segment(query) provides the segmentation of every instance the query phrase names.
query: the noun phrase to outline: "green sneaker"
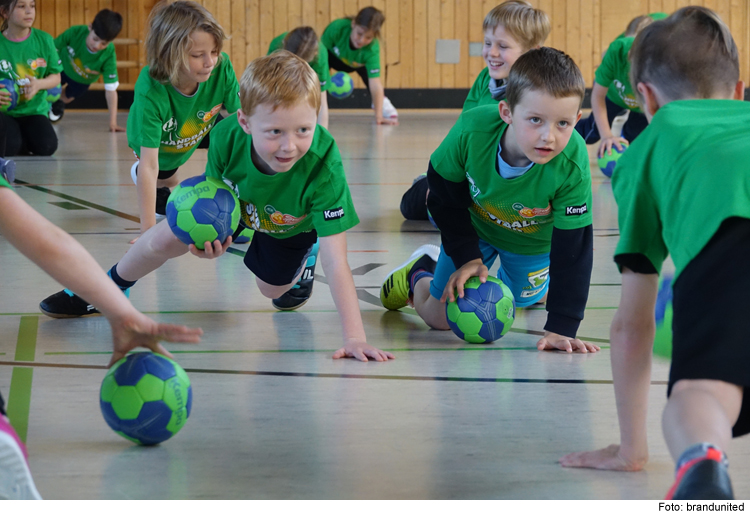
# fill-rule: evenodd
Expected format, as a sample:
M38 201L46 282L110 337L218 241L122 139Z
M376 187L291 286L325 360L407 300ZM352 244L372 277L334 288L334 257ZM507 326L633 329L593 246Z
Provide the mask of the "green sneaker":
M432 262L432 269L427 271L432 272L439 256L440 250L437 246L428 244L420 247L410 256L409 260L391 272L386 278L381 287L380 294L380 299L383 306L389 310L397 310L408 305L411 293L410 291L409 278L410 273L415 263L426 255Z

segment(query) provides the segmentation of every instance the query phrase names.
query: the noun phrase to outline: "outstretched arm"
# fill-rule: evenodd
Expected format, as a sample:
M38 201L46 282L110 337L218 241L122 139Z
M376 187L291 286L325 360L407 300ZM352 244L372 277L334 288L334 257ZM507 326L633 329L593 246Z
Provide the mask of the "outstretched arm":
M332 296L341 320L344 339L344 346L335 352L333 358L354 357L362 361L368 361L367 357L380 361L396 358L392 353L382 351L367 344L354 282L347 258L347 246L345 232L320 238L321 256L322 265L329 283Z
M110 322L113 335L113 354L110 365L134 348L140 346L171 357L170 353L158 342L164 341L196 343L200 341L201 330L170 324L159 324L137 311L89 253L71 236L44 218L9 188L0 188L0 233L16 248L56 280L96 306Z
M562 465L568 467L582 467L626 471L637 471L643 468L648 459L646 420L651 373L651 360L655 328L654 312L658 287L658 275L636 273L627 268L623 268L621 301L611 326L611 360L620 432L620 443L595 451L572 453L560 459Z

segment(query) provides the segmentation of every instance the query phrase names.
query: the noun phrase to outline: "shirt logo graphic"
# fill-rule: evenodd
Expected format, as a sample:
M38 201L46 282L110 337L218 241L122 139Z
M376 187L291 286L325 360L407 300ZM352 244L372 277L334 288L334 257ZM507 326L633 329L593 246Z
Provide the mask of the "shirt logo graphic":
M344 217L345 213L344 212L343 207L338 207L337 209L329 210L324 211L324 219L327 221Z
M566 216L580 216L588 212L587 205L588 204L584 204L579 206L567 206L565 211Z
M538 216L546 216L550 214L552 210L551 205L548 204L548 206L544 208L529 208L518 202L517 202L512 205L514 210L518 212L519 215L525 218L532 218Z
M304 219L306 215L301 216L303 217L296 217L292 215L283 213L276 210L273 206L269 204L264 207L264 211L268 214L272 223L276 225L285 226L290 226L295 225Z
M163 125L163 131L166 132L172 132L176 130L177 128L177 120L173 117L171 117L168 121L168 122Z

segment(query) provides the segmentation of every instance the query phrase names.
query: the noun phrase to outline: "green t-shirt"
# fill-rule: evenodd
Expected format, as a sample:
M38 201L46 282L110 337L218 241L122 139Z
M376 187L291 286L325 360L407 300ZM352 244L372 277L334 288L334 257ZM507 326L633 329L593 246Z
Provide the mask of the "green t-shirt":
M355 69L365 66L370 79L380 77L380 59L379 42L377 38L369 44L358 49L352 49L350 38L352 29L351 26L352 20L347 18L344 18L335 20L328 25L321 36L321 41L323 45L341 60L345 64Z
M611 43L604 57L595 74L595 82L604 87L608 87L607 97L617 105L635 112L642 112L636 99L636 95L629 81L630 64L628 56L635 37L623 37Z
M494 246L517 254L534 255L549 252L553 227L561 229L575 229L592 224L591 203L591 179L588 154L585 143L580 135L573 133L568 144L562 152L546 164L535 164L523 175L513 179L505 179L498 173L497 159L500 140L508 126L500 117L497 107L486 105L463 112L447 136L431 157L431 163L437 173L447 180L454 182L468 181L474 203L470 209L472 223L480 238Z
M309 63L311 67L315 72L320 80L321 92L325 91L328 89L330 78L330 71L328 63L328 57L327 50L320 40L319 42L319 51L315 58ZM285 32L272 40L269 46L268 54L280 49L283 49L283 40L289 32Z
M52 38L49 34L33 27L28 38L20 42L13 42L0 33L0 79L12 79L15 83L19 96L17 106L6 114L14 117L36 115L47 115L50 108L46 90L41 90L30 100L26 98L24 87L28 82L28 78L33 77L40 79L62 71L61 63Z
M252 160L252 137L241 128L235 114L219 123L210 143L206 172L207 176L221 178L233 188L243 205L242 217L246 225L255 230L267 233L277 238L285 238L315 229L319 236L328 236L344 232L360 222L353 205L338 148L331 134L323 127L317 125L311 148L289 171L270 175L259 172Z
M212 128L223 103L229 113L234 113L240 108L239 85L231 63L227 55L222 52L221 59L206 82L200 84L196 93L191 96L183 95L170 84L163 84L150 77L148 66L144 67L139 76L135 86L133 103L130 109L127 124L128 145L140 157L140 147L159 148L159 170L173 170L184 164L204 137Z
M664 19L670 16L666 13L660 12L655 12L657 13L653 13L646 15L649 17L654 21L656 21ZM625 33L623 32L615 38L615 40L621 38L625 37Z
M91 52L85 43L90 31L87 25L79 25L71 27L54 39L56 48L61 58L64 73L73 81L83 84L90 84L95 82L101 74L104 83L109 84L118 82L115 49L114 44L110 42L106 48L95 53Z
M489 89L490 78L489 70L486 66L480 73L472 86L464 103L462 111L465 111L479 106L492 104L493 105L497 105L498 101L494 99Z
M733 216L750 218L750 179L747 174L750 158L747 139L750 128L750 103L731 100L699 99L669 102L658 111L650 124L619 160L612 178L613 191L618 207L620 239L614 254L643 254L659 272L669 252L675 265L675 279L708 243L724 220ZM744 269L745 263L738 263L738 271Z

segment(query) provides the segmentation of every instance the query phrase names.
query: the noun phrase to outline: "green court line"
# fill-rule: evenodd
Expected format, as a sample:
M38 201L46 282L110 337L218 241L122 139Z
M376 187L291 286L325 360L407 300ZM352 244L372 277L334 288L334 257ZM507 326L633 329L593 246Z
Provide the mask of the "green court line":
M11 378L10 390L8 397L7 415L21 439L25 442L27 435L33 373L33 368L27 367L14 366ZM21 316L15 355L15 361L34 362L38 327L38 316Z
M140 223L140 218L136 216L131 215L106 207L72 196L45 188L41 186L33 184L29 184L23 180L15 179L16 183L24 185L27 188L32 189L52 195L94 209L138 223Z

